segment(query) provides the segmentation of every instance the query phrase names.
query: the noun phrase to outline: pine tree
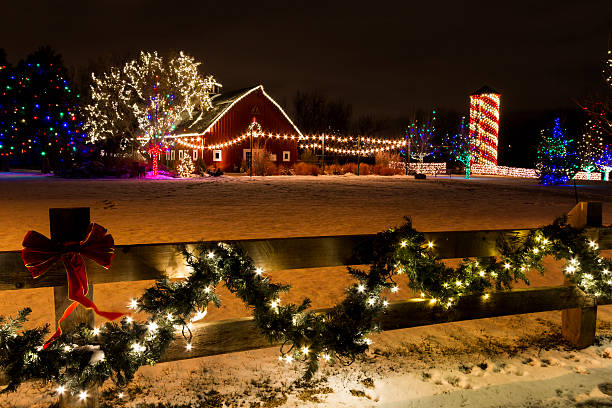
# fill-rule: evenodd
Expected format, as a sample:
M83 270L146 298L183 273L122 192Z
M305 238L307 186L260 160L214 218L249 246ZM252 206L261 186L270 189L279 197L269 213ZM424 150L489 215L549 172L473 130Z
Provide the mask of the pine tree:
M15 148L14 137L14 128L16 123L14 113L14 98L15 78L13 68L7 60L5 51L0 48L0 171L4 171L8 170L8 164L11 157L13 156Z
M564 129L562 128L560 118L556 118L552 130L542 130L537 159L536 167L540 184L549 185L555 185L564 184L575 175L579 168L579 160L575 152L574 141L566 136Z
M77 149L82 142L77 103L79 96L71 89L68 72L63 64L62 57L47 46L40 48L20 62L14 72L15 83L13 105L15 116L11 146L15 153L11 161L28 166L42 166L43 170L54 169L68 166L78 153Z
M177 166L177 173L181 178L185 178L190 177L194 173L195 169L194 163L191 157L186 153L182 158Z

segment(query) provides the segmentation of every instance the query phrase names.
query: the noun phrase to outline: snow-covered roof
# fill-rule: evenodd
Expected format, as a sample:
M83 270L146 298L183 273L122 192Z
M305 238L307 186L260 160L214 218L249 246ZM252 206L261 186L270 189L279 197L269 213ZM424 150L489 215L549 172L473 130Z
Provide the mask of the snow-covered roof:
M297 127L277 102L266 93L262 85L255 86L227 92L216 95L212 98L212 109L195 115L193 119L187 122L182 123L181 126L185 132L203 134L207 133L232 107L242 99L253 92L260 90L266 98L270 100L280 111L291 124L298 135L302 135Z

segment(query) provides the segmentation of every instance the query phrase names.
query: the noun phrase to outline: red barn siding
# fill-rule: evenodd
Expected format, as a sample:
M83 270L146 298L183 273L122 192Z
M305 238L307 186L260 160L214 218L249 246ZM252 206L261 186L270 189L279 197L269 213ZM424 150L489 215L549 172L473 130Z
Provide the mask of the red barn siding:
M267 133L297 135L296 130L280 109L264 95L262 88L258 87L233 105L210 129L204 136L206 145L213 145L223 143L245 134L254 117L261 126L263 131ZM243 160L243 149L250 149L250 142L248 138L241 143L222 148L222 161L213 161L213 150L204 150L204 159L207 166L214 166L225 171L234 171L240 168ZM265 138L266 142L265 146L267 151L276 155L275 165L293 166L297 158L297 139L289 140L270 138ZM283 151L290 151L290 161L283 163ZM254 110L258 110L258 114L253 114ZM182 149L179 144L176 149Z

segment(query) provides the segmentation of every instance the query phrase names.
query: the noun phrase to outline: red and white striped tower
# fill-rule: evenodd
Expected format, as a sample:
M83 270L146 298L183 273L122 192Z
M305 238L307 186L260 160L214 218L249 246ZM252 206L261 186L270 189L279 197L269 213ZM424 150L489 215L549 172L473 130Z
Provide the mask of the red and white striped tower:
M472 163L497 166L498 141L500 109L500 93L485 85L470 96L470 120L469 127L472 155Z

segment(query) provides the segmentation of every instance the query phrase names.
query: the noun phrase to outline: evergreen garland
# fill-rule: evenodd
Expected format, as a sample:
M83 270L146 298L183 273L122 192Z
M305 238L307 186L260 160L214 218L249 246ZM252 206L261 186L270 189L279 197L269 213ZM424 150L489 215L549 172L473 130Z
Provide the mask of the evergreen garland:
M385 290L397 291L398 287L392 278L399 274L408 274L410 288L420 291L433 306L445 309L455 305L459 297L471 294L481 294L490 289L509 289L514 281L522 280L528 283L526 273L529 268L543 272L542 258L547 255L566 260L563 274L594 298L612 298L612 261L600 257L597 243L589 239L584 231L571 228L562 217L550 225L530 232L527 237L500 241L498 245L500 256L465 259L456 269L444 265L436 254L435 243L426 242L424 235L413 228L409 219L400 227L379 233L371 245L357 249L360 262L372 264L368 271L349 267L348 271L358 281L347 288L345 300L326 312L309 311L310 302L307 298L300 304L282 304L278 295L289 290L289 286L272 283L241 249L225 244L199 244L193 252L182 250L187 264L192 271L184 281L160 279L137 300L133 301L131 307L151 315L145 323L135 322L128 316L119 323L110 322L93 329L82 325L65 333L45 350L41 348L48 331L47 327L20 331L31 310L23 309L15 319L0 319L0 366L10 382L3 392L15 390L24 380L35 379L57 382L59 393L67 391L77 394L110 378L119 388L129 383L140 366L159 362L178 332L183 332L189 350L192 336L191 323L203 317L210 302L221 306L214 289L221 283L251 307L257 326L269 341L282 343L280 359L288 363L298 359L306 364L304 379L309 380L318 369L320 361L337 360L348 364L368 350L370 333L380 331L378 323L388 302L382 295Z

